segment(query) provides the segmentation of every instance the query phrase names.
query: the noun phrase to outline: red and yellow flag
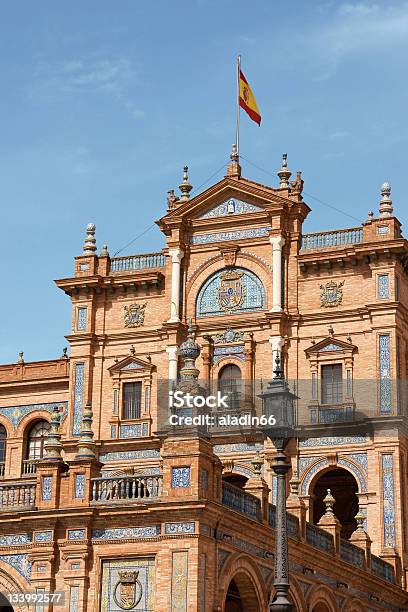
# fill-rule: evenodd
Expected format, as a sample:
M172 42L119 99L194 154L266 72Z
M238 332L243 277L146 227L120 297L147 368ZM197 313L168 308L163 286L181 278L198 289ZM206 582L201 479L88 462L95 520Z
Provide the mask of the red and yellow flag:
M244 109L251 119L257 123L260 127L261 121L261 116L253 93L242 71L239 69L239 102L240 106Z

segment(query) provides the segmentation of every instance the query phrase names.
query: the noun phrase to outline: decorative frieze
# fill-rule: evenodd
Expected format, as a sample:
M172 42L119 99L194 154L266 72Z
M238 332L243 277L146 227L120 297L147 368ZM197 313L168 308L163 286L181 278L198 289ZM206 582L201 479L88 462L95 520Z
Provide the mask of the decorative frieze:
M67 532L67 540L72 541L78 541L85 540L86 538L86 529L68 529Z
M16 534L4 535L0 536L0 546L11 546L22 545L31 543L32 539L30 535L26 533L22 534Z
M264 449L263 444L257 443L252 444L242 443L231 443L233 444L214 445L213 449L215 454L221 454L237 452L238 453L263 451Z
M92 540L126 540L157 537L160 533L160 525L153 525L155 526L140 527L118 528L94 529L92 532Z
M215 364L219 362L223 358L229 356L234 356L244 361L245 361L244 345L236 345L232 346L216 347L215 346L213 354L213 363Z
M215 344L228 344L238 342L242 342L244 339L244 332L238 332L234 330L230 327L228 327L221 333L216 334L215 339Z
M166 535L186 534L190 534L195 533L195 522L177 522L175 523L165 523L165 527L164 531Z
M61 419L65 417L67 413L68 403L67 401L60 402L33 404L0 408L0 414L6 417L12 424L15 430L25 415L32 413L32 412L45 411L52 413L55 408L63 408Z
M106 463L110 462L131 460L146 459L156 459L160 458L160 451L155 449L145 449L143 450L120 451L116 452L109 452L101 454L99 458L102 463Z
M369 440L366 436L358 435L352 436L340 436L327 437L308 438L299 442L299 448L305 448L323 446L332 446L358 444L366 444Z
M270 227L260 227L256 228L224 232L201 234L197 234L191 237L190 243L193 245L199 245L225 241L267 237L269 236Z
M35 544L36 543L47 543L52 542L53 536L53 531L49 530L44 530L46 531L35 531L33 535Z
M149 424L146 422L142 423L133 424L125 425L119 425L119 437L123 439L126 438L132 438L147 437L149 434Z

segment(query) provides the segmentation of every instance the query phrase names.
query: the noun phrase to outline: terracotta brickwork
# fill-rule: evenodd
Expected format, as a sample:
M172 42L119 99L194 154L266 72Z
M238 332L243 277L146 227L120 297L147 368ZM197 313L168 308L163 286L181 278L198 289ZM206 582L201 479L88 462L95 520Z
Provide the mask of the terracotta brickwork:
M361 227L304 235L301 226L311 211L302 196L303 181L288 182L286 162L282 165L278 189L243 179L237 159L233 157L225 178L192 199L186 170L179 199L170 193L167 213L157 222L166 242L163 252L111 258L105 246L97 256L95 226L89 224L82 254L75 258L73 277L55 281L73 303L69 334L70 355L50 362L25 363L22 354L16 364L0 366L0 423L5 429L5 450L1 465L0 591L63 591L66 610L89 612L125 609L179 612L229 611L238 591L245 612L266 611L274 596L273 573L275 481L270 469L275 447L256 430L218 430L212 434L171 430L160 407L169 381L176 381L183 365L177 350L192 332L201 352L195 363L203 380L217 382L227 364L237 366L246 385L240 406L253 414L259 409L258 394L281 361L287 381L297 389L296 407L303 434L287 447L291 465L288 499L291 596L297 610L408 610L407 443L404 431L408 340L406 309L408 301L407 246L398 221L390 212L389 188L383 187L379 216L372 215ZM323 512L319 519L319 486L331 475L354 487L353 499L360 518L345 540L342 521L343 509ZM32 427L42 420L52 424L45 444L32 439ZM124 388L130 382L138 391L137 406L126 414ZM325 366L342 375L337 385L325 386ZM324 400L328 388L337 396Z

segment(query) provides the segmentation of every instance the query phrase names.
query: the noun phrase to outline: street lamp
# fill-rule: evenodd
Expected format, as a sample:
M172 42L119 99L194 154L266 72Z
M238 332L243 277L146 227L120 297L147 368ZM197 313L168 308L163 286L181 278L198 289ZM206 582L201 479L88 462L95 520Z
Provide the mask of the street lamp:
M286 460L285 449L290 439L295 436L295 408L294 401L297 397L290 389L284 377L279 354L275 360L274 378L268 383L266 391L258 396L262 399L263 413L269 423L272 416L276 421L276 425L268 425L263 428L265 434L274 444L277 451L271 466L277 478L276 520L275 535L275 561L274 584L276 591L276 596L270 607L271 612L292 612L293 606L288 599L289 587L289 569L286 508L286 475L290 468L290 464Z

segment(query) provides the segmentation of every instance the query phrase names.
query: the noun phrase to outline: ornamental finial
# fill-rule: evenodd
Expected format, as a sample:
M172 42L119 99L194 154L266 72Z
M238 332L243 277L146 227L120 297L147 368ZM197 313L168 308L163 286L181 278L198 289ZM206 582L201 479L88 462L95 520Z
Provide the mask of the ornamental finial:
M77 445L77 450L76 459L93 459L96 457L95 448L95 443L93 439L94 434L92 430L93 414L90 401L87 401L83 411L82 426L80 436Z
M108 247L105 243L105 245L103 245L102 250L100 252L99 257L109 257Z
M174 189L172 189L167 191L167 210L169 211L174 210L179 199L175 194Z
M62 447L61 439L61 435L59 431L61 416L61 409L58 407L54 407L51 418L51 426L49 432L48 432L46 441L44 443L44 448L45 452L44 456L44 460L49 461L62 461L61 451Z
M95 234L96 226L92 223L88 223L86 230L87 234L84 242L83 249L83 255L94 255L97 249L96 244Z
M273 370L274 378L275 379L283 379L284 375L283 370L281 364L281 359L279 355L279 353L277 353L275 360L275 369Z
M381 193L382 197L380 201L379 210L379 217L382 218L393 217L393 208L392 201L390 197L391 191L391 186L389 182L384 182L381 187Z
M20 364L24 364L24 353L22 350L18 355L18 359L17 363Z
M334 516L334 513L333 508L336 500L335 499L331 493L331 489L327 489L327 494L323 500L324 506L325 504L326 510L325 515L328 516Z
M190 193L193 188L189 181L188 170L188 166L184 166L183 178L182 182L179 186L179 188L182 194L180 197L180 202L184 202L189 200L190 196Z
M289 179L291 175L292 174L287 165L287 155L285 152L282 156L282 160L281 167L277 174L280 180L279 188L282 189L289 189L290 187L289 183Z
M237 149L237 145L234 143L232 145L230 157L231 162L227 164L227 171L226 176L240 179L241 175L241 167L239 163L239 157Z

